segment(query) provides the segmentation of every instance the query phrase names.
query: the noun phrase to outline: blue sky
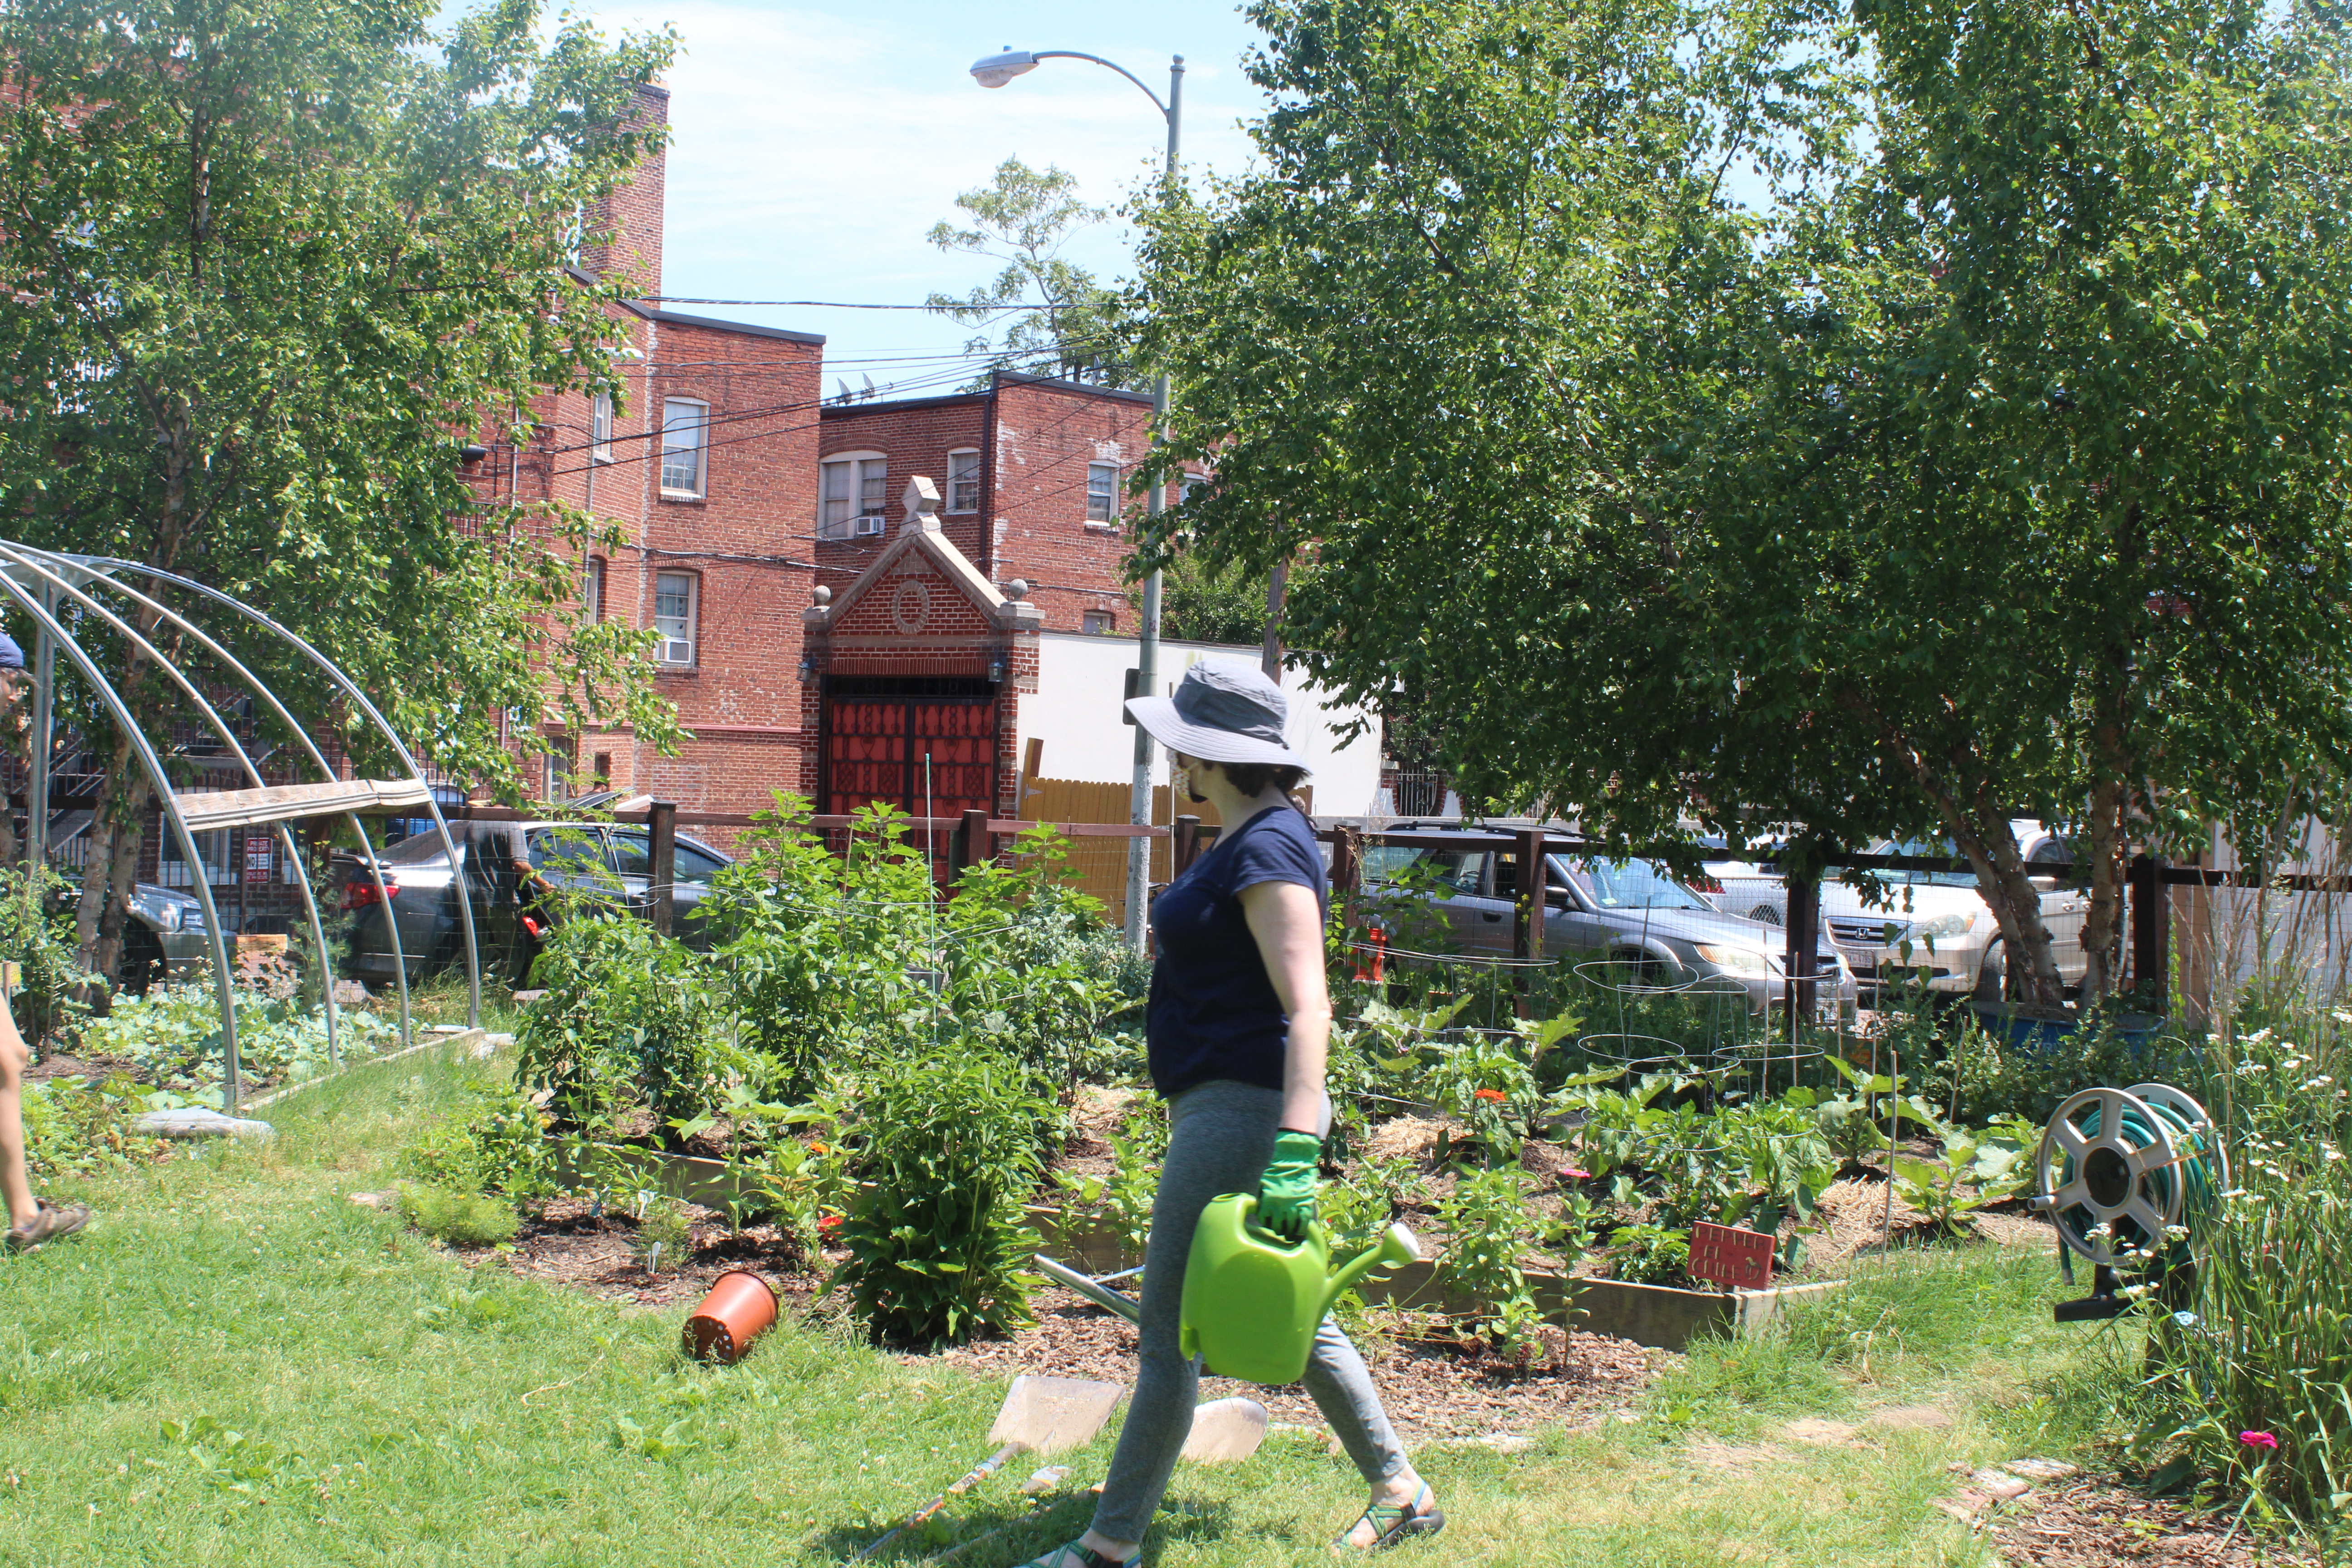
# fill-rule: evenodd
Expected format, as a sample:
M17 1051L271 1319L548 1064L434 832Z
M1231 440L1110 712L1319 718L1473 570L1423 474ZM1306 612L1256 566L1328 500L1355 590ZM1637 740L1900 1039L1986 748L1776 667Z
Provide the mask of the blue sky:
M1125 79L1086 61L1052 60L999 90L981 89L967 74L972 59L1005 47L1079 49L1115 59L1162 91L1171 53L1186 56L1182 159L1188 169L1240 173L1251 151L1239 124L1264 102L1237 63L1256 36L1232 5L1216 0L1167 0L1144 7L1013 0L985 6L913 0L783 4L751 0L584 0L576 7L606 32L671 24L682 37L681 57L669 75L674 140L668 166L665 293L720 299L919 302L933 289L961 293L993 273L981 258L946 256L925 242L930 226L952 216L955 193L985 183L1003 157L1059 165L1079 175L1086 198L1110 206L1155 174L1165 130L1153 106ZM910 358L959 350L965 330L927 313L678 305L675 309L827 333L829 372L916 392L938 383L944 367ZM1128 233L1115 218L1071 247L1069 256L1108 278L1128 267Z

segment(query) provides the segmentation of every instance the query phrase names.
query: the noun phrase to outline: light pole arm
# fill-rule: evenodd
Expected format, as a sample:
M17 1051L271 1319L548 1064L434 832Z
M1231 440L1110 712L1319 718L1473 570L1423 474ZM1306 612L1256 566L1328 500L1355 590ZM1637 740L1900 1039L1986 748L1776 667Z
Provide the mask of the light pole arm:
M1173 117L1171 106L1140 79L1124 68L1107 58L1080 51L1056 50L1043 50L1031 53L1033 58L1070 58L1089 61L1114 70L1135 85L1147 95L1165 117Z

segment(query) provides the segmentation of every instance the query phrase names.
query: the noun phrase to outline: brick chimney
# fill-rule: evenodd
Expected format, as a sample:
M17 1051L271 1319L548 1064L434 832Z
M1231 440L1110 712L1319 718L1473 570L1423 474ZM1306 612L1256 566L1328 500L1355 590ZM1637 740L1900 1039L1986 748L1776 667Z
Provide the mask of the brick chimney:
M668 89L651 84L637 86L627 128L653 138L653 145L626 183L587 210L580 265L601 278L609 274L626 279L641 295L657 295L661 292Z

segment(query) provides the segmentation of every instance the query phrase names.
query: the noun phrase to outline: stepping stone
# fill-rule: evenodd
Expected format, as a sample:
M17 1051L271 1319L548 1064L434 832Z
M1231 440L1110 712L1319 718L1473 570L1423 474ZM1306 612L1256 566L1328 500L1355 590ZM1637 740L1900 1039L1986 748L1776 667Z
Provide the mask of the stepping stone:
M1953 1418L1949 1412L1933 1405L1914 1405L1885 1407L1871 1413L1867 1419L1868 1425L1906 1429L1938 1429L1952 1426Z
M1849 1423L1822 1418L1803 1418L1789 1424L1783 1430L1783 1435L1795 1441L1822 1446L1838 1446L1851 1443L1856 1436L1857 1428Z
M2079 1467L2066 1462L2037 1458L2028 1458L2003 1463L2000 1468L2012 1475L2035 1482L2047 1482L2067 1479L2079 1473Z
M1987 1468L1975 1471L1971 1477L1974 1486L1990 1497L2002 1500L2011 1500L2025 1494L2031 1488L2030 1481L1997 1469Z
M184 1108L145 1112L133 1119L133 1130L147 1135L173 1138L231 1137L267 1139L274 1136L274 1128L266 1121L228 1116L216 1110L199 1107Z

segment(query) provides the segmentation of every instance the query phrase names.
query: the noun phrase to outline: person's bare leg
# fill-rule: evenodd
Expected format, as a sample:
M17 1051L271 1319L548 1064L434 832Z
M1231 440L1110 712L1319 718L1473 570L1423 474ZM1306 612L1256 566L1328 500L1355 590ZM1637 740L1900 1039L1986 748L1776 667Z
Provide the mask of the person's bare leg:
M5 1199L10 1226L27 1225L37 1215L37 1206L30 1187L25 1152L25 1137L22 1115L22 1081L29 1055L5 1005L0 1005L0 1197Z

